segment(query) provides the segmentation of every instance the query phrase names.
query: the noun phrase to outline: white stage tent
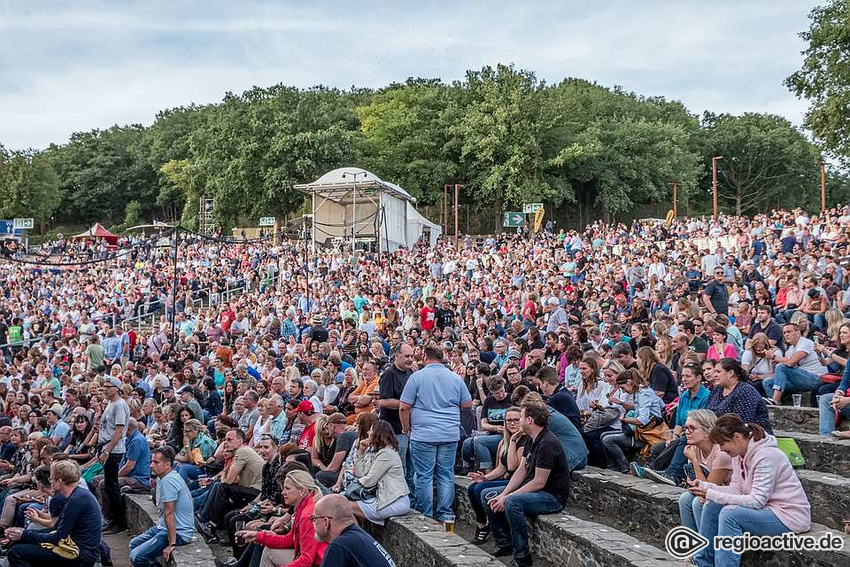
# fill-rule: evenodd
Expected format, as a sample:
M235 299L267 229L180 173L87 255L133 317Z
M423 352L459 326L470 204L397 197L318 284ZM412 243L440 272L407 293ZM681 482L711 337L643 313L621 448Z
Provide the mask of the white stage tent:
M312 238L314 245L349 247L356 241L358 249L372 249L376 243L379 252L394 251L402 247L410 248L424 235L432 247L442 232L441 227L422 216L414 207L415 199L398 185L384 181L374 174L361 168L353 167L342 167L326 173L312 183L296 185L296 189L312 196Z

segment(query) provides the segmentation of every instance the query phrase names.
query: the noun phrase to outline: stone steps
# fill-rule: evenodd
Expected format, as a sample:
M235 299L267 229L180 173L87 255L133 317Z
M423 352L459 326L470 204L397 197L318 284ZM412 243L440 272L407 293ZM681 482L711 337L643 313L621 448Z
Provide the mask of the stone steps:
M835 530L843 530L843 520L850 517L850 479L838 475L811 470L798 469L797 473L811 504L813 521L823 524Z
M539 516L532 520L531 548L534 557L548 561L556 565L600 567L681 567L681 561L675 560L662 549L641 541L612 527L587 520L565 513ZM456 495L455 500L458 518L474 523L474 514L469 503L467 489L471 482L468 478L455 476Z
M680 524L678 500L684 489L665 485L612 471L590 467L576 473L579 479L574 483L570 504L606 518L606 523L648 542L661 545L668 530ZM742 565L751 567L764 565L790 567L818 566L825 567L850 566L850 539L841 532L815 523L809 533L813 535L832 533L840 535L845 542L844 550L839 552L746 552L742 559ZM823 480L810 475L810 481Z
M774 429L796 432L813 434L817 435L819 431L818 426L819 413L817 409L808 407L795 408L792 406L768 406L771 423ZM844 419L839 425L838 429L845 430L850 429L850 421Z
M806 462L804 468L808 470L812 470L850 477L850 440L839 440L832 437L821 436L816 434L803 433L792 431L784 431L774 429L775 437L790 437L796 441Z

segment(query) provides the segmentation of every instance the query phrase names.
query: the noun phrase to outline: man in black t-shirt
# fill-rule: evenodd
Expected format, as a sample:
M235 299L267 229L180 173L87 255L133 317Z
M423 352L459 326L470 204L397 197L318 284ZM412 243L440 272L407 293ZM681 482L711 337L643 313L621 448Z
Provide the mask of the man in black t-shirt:
M406 479L412 499L414 493L413 474L413 468L408 450L409 442L409 437L403 434L399 414L399 400L409 377L412 373L411 367L414 359L413 349L406 343L400 343L391 350L392 364L387 367L381 375L379 381L379 397L378 404L380 418L390 423L397 437L399 455L404 466Z
M321 498L316 504L311 518L317 541L329 543L323 558L322 567L397 567L387 550L369 534L358 526L345 497L334 493Z
M521 416L522 430L532 440L531 445L508 484L500 494L489 501L489 506L485 509L497 548L494 555L503 556L513 553L515 564L520 567L530 567L532 563L528 542L528 528L526 516L557 513L562 511L569 496L571 481L565 452L561 443L547 428L550 413L545 404L537 402L523 404Z
M435 314L436 326L441 330L448 328L453 328L455 325L455 314L450 305L448 300L444 299L441 304L441 306L437 309Z
M725 273L722 267L719 266L714 269L714 278L711 282L707 284L703 292L703 304L711 312L728 315L728 304L729 296L725 281Z

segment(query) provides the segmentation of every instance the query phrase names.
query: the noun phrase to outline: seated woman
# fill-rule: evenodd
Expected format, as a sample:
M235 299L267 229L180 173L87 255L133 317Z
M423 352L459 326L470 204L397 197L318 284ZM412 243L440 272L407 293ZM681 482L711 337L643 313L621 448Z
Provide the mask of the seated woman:
M317 542L311 517L317 500L321 497L321 493L309 473L299 470L288 473L284 481L282 494L285 504L293 508L291 530L282 536L270 531L256 531L244 530L236 532L236 537L247 544L255 542L264 547L260 567L270 567L288 565L308 567L320 565L328 544Z
M663 402L656 394L641 374L635 369L625 371L618 376L616 382L618 388L628 394L634 394L634 410L621 419L623 430L603 433L601 437L601 441L608 459L609 467L625 474L629 471L629 466L623 449L639 450L645 446L646 442L634 436L634 428L648 426L662 423Z
M818 356L820 363L825 366L830 374L844 375L850 353L850 323L844 323L839 326L833 346L825 346L816 342L814 349ZM832 405L832 401L835 397L834 393L838 390L839 385L836 381L819 384L811 390L811 399L818 402L819 407L827 407ZM821 433L825 435L830 433L831 429ZM834 419L831 425L835 425Z
M499 493L499 488L506 486L511 475L518 466L526 448L528 437L523 434L520 423L521 408L513 406L506 411L505 420L505 428L500 442L497 449L496 467L488 473L474 472L469 473L469 478L474 481L468 488L469 499L476 516L476 527L474 543L479 544L485 543L490 532L485 509L489 499Z
M691 411L688 415L685 428L687 443L684 454L688 461L685 466L686 476L691 481L695 480L704 481L720 486L728 485L732 469L731 458L721 450L719 445L712 442L709 436L717 421L716 415L709 410L699 409ZM689 492L684 492L679 499L680 517L683 525L695 531L699 530L704 499L699 498Z
M734 413L720 416L709 436L711 442L720 445L721 450L732 458L732 478L729 486L721 486L707 481L697 480L690 483L690 493L706 501L702 514L699 533L708 539L709 544L693 558L698 567L718 566L733 567L740 564L740 555L728 550L714 550L714 536L740 536L745 532L755 535L777 535L789 532L802 533L811 529L811 507L801 484L787 457L777 446L776 439L757 424L747 423Z
M310 450L312 464L316 471L325 471L332 463L337 452L337 441L346 428L346 419L344 415L338 412L330 415L321 415L316 422L316 432ZM339 462L336 467L332 472L338 472L341 459L338 458Z
M714 324L709 327L709 332L712 343L709 347L707 352L706 359L711 360L719 360L722 358L728 358L737 359L737 351L734 345L727 341L728 336L726 329L719 325Z
M184 436L184 443L182 449L175 457L178 472L190 488L195 488L197 479L203 472L202 468L214 462L214 456L217 446L216 442L207 434L205 426L196 419L191 419L183 424Z
M618 361L609 359L605 361L603 373L608 389L603 404L601 401L592 408L589 417L583 422L582 435L588 450L588 465L603 468L607 468L607 460L604 449L601 443L601 435L608 432L622 431L621 417L629 410L633 409L633 396L624 392L616 387L616 379L625 369Z
M774 365L772 359L767 355L770 348L770 341L765 333L758 333L750 340L750 346L744 352L742 356L741 364L745 371L749 373L750 377L750 382L763 397L765 395L762 383L763 379L772 378L774 374Z
M505 379L497 376L489 378L487 386L490 393L483 402L478 436L469 437L464 440L461 449L461 454L464 466L471 470L473 455L478 469L486 473L494 468L494 457L498 446L503 436L505 411L511 406L506 389Z
M371 428L367 438L359 442L355 456L354 476L365 489L377 488L376 496L350 502L352 511L356 517L365 519L382 526L387 518L408 514L410 507L409 490L405 479L403 464L398 453L398 443L392 427L387 421L378 420Z

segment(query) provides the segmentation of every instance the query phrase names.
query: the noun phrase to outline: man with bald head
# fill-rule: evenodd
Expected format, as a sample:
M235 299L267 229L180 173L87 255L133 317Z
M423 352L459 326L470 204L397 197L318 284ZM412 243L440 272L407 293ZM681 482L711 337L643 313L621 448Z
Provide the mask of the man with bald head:
M409 437L403 433L399 412L399 400L409 377L412 373L414 354L412 347L406 343L400 343L391 350L393 364L388 366L381 375L379 381L379 397L378 404L380 418L390 423L397 438L399 455L404 466L405 476L410 492L411 498L414 493L413 470L409 455Z
M329 543L323 558L322 567L396 567L395 562L384 547L358 525L352 512L349 501L343 495L331 494L323 497L316 503L313 514L310 519L313 523L316 540Z

